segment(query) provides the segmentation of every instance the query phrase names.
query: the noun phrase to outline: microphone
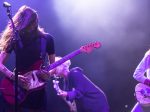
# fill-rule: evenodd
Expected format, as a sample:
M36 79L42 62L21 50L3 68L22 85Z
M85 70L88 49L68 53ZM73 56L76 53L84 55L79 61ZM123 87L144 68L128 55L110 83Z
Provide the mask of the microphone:
M7 2L3 2L3 6L7 8L11 7L11 4Z

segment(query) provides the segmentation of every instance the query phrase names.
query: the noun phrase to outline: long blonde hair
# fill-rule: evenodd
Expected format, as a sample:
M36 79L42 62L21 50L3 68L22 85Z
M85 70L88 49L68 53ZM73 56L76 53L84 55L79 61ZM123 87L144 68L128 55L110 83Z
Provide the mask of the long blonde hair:
M36 30L42 33L45 33L43 29L39 27L38 22L38 16L35 10L25 5L24 5L22 6L21 6L17 12L12 19L13 19L14 24L16 28L16 31L17 29L19 33L20 32L24 31L29 30L31 25L35 27L35 29L38 29ZM10 21L9 21L4 31L2 32L0 42L0 50L4 50L5 51L8 46L8 45L10 41L13 37L14 36L13 29L10 23Z

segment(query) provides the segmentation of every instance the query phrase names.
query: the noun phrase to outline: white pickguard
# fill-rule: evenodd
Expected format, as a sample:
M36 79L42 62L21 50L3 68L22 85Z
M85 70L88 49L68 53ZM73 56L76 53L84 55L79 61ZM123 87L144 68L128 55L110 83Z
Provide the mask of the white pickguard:
M39 72L39 70L34 70L30 72L28 72L25 74L23 75L26 77L27 77L28 82L25 87L22 87L27 90L32 90L40 88L44 86L45 84L46 83L42 81L37 75L46 75L44 74L38 74Z

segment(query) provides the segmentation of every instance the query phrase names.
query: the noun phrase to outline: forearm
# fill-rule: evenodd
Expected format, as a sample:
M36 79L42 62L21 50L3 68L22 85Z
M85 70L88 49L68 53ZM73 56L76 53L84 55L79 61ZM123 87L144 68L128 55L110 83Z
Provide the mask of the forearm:
M144 70L136 69L136 71L135 71L133 76L135 80L137 80L139 82L144 83L144 82L147 78L144 74L146 73L142 71Z
M55 54L52 54L48 56L49 63L51 64L55 62Z
M51 64L55 62L55 54L52 54L48 56L49 65L50 64ZM50 76L54 75L55 73L55 69L53 69L49 71Z
M0 70L6 77L11 78L12 78L14 74L12 74L14 73L10 71L7 67L2 64L0 64Z
M9 55L9 53L4 52L6 51L1 51L0 54L0 72L2 72L6 77L11 78L13 77L13 72L10 71L4 64L6 61Z
M145 55L144 57L139 64L135 70L134 74L133 75L134 79L135 79L140 82L143 83L144 83L147 78L145 75L146 71L149 69L150 65L150 55Z

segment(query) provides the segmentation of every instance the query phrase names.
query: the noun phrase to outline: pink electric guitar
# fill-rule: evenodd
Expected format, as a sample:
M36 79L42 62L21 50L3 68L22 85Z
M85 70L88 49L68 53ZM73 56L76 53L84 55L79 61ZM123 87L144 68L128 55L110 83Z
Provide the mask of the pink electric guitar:
M45 83L45 81L43 80L41 80L41 76L45 75L49 75L47 74L42 73L44 72L40 72L43 70L34 70L27 72L23 75L27 77L28 81L28 83L24 86L21 85L23 84L19 84L18 91L19 95L18 93L18 102L21 103L25 100L29 93L30 95L33 92L37 92L35 91L39 90L44 87ZM61 59L57 61L56 62L51 64L44 69L44 70L49 71L53 69L61 64L77 55L78 55L82 53L89 53L95 48L99 48L101 47L101 43L99 42L93 42L95 43L90 43L86 45L80 47L80 49L76 50L65 56ZM15 103L15 97L14 82L7 78L5 78L5 79L1 81L0 88L4 88L2 89L1 90L3 95L6 101L10 104L14 105Z

